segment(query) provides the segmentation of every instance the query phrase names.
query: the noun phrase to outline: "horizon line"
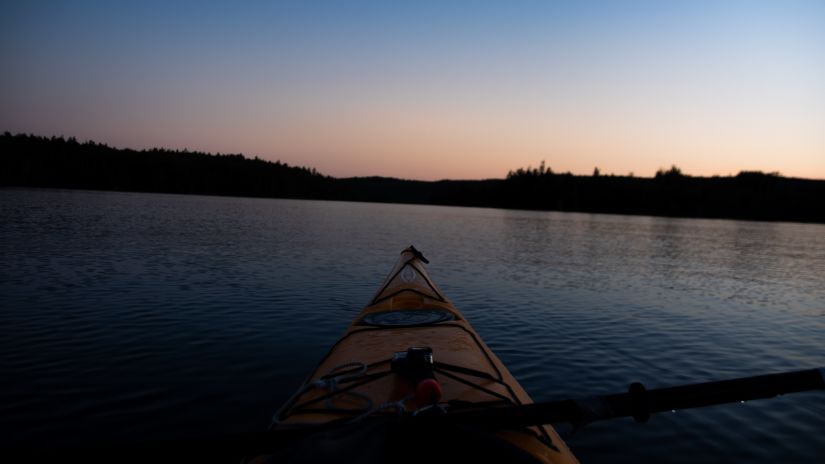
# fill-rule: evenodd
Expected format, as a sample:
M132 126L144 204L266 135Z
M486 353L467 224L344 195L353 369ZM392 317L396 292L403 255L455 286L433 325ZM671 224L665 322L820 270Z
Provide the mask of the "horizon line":
M553 171L551 166L546 166L545 160L540 161L539 167L525 166L511 169L504 176L498 177L468 178L435 178L429 179L400 177L392 175L368 174L349 176L336 176L323 173L313 166L290 164L279 159L273 160L256 155L237 152L204 151L196 149L191 150L187 147L182 148L173 148L162 146L152 146L148 148L137 148L117 146L95 140L90 138L78 140L76 136L67 136L63 134L49 136L23 132L13 133L5 129L1 135L16 137L22 136L49 139L62 139L68 142L74 141L79 144L95 144L118 150L129 150L139 152L143 152L155 150L162 151L204 154L211 156L241 156L249 160L258 160L271 163L277 163L313 171L325 177L340 179L380 178L419 182L468 181L481 181L504 180L517 171L533 171L538 172L543 169L543 173L551 175L568 175L578 177L622 177L642 179L652 179L663 173L677 171L680 176L695 178L716 178L735 177L742 174L759 174L791 179L818 181L825 181L825 178L787 176L778 171L771 171L767 172L760 170L742 169L735 173L703 175L696 175L685 173L675 162L668 167L659 167L655 173L649 176L637 175L632 171L626 174L618 174L614 172L605 173L596 165L592 174L581 174L570 171Z

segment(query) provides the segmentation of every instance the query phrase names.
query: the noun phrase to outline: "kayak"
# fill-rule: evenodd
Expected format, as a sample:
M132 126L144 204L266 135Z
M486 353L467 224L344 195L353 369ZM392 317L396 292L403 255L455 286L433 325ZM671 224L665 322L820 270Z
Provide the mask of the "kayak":
M489 423L466 423L439 420L454 413L531 404L532 400L505 366L482 340L463 315L445 296L425 270L426 258L412 246L405 249L378 291L295 394L276 413L269 431L273 437L284 437L277 449L260 462L443 462L494 462L573 463L578 461L551 425L501 428Z

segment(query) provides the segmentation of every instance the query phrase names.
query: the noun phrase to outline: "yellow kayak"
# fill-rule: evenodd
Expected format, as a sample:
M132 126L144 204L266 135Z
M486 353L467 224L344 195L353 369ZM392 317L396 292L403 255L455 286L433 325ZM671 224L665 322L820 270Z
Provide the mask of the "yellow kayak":
M457 411L479 410L529 404L533 401L498 358L482 340L462 314L445 296L428 275L424 267L427 261L415 247L406 248L379 290L296 393L275 415L271 429L273 435L284 432L290 437L279 451L265 460L278 462L419 462L425 458L428 462L492 462L574 463L578 462L556 431L549 425L507 429L471 424L439 426L438 416ZM431 420L417 422L415 417L426 417Z

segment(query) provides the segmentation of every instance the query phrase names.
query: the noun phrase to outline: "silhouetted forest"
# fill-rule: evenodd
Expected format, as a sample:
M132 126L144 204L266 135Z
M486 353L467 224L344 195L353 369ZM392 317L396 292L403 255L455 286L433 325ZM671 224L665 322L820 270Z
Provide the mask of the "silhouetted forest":
M73 138L43 137L5 132L0 139L0 186L42 187L315 199L427 204L643 215L813 222L825 223L825 181L781 177L778 173L746 172L726 177L695 177L683 174L677 167L659 171L654 178L603 175L596 169L592 176L579 176L568 173L556 173L544 166L511 171L506 178L474 181L414 181L380 177L334 178L320 174L313 169L245 157L239 154L215 154L163 149L141 150L119 149L92 142L79 143Z
M292 167L282 163L246 158L239 154L213 155L199 152L159 149L143 150L119 149L93 142L79 143L73 138L53 137L49 138L30 135L12 135L6 131L0 139L0 185L129 191L299 198L320 197L332 180L308 168Z

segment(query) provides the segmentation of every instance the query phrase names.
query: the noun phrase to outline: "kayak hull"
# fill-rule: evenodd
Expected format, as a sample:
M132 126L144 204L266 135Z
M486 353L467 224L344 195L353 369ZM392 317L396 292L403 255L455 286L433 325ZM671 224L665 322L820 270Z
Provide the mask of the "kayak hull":
M441 396L436 406L440 411L455 408L497 407L533 403L529 396L499 359L481 339L459 310L446 298L424 269L425 258L412 246L403 251L400 258L376 294L319 364L296 395L276 414L273 430L335 423L419 412L434 407L432 398L422 397L408 377L391 372L392 356L416 347L431 348L435 368L432 375L439 384ZM496 437L529 454L536 462L555 463L578 462L554 429L550 425L516 430L495 431Z

